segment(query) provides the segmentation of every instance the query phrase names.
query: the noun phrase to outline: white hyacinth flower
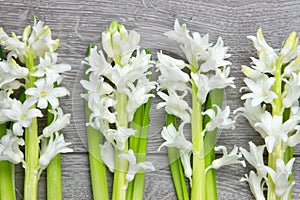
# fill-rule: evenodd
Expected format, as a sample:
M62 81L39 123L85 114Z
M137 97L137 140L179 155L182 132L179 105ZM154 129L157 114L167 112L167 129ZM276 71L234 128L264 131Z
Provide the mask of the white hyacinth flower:
M255 80L259 78L261 76L263 76L263 73L257 70L252 68L254 66L250 67L247 67L249 66L242 65L242 70L245 75L249 78Z
M133 129L120 126L118 126L117 129L118 130L112 129L107 130L104 134L107 140L108 141L114 145L114 146L120 150L124 150L126 142L128 138L136 133L136 130Z
M135 113L138 108L142 105L146 103L150 97L155 97L155 95L149 93L151 90L156 88L157 83L153 81L150 82L146 77L141 77L143 78L138 79L136 85L136 87L132 82L128 83L129 89L124 89L128 97L128 101L127 104L126 109L128 116L128 121L132 121Z
M275 78L273 77L269 77L265 75L260 77L254 81L245 77L244 81L250 90L252 92L243 95L241 98L243 100L247 99L251 99L251 104L253 107L258 105L262 103L263 102L267 103L271 103L273 100L277 98L277 96L272 90L273 85L275 81Z
M26 77L28 75L29 71L27 68L19 66L14 59L11 58L7 60L9 61L4 61L4 60L0 62L0 88L3 89L7 88L7 85L11 86L13 85L17 85L12 89L18 89L22 84L16 79L22 79Z
M139 48L138 44L140 40L140 34L139 34L133 30L128 33L128 32L124 26L124 25L119 24L117 21L113 21L110 25L110 27L104 32L102 32L102 45L104 50L108 56L109 57L114 59L118 65L122 65L122 66L127 64L133 52Z
M275 193L277 197L287 197L292 187L295 183L295 182L290 183L289 179L290 175L292 172L293 164L295 160L295 158L291 158L286 165L282 159L277 159L276 162L276 171L269 167L266 167L266 169L268 173L272 179L275 185ZM288 198L284 198L282 199L286 199Z
M1 140L0 141L0 161L5 160L6 160L14 164L17 164L23 161L24 157L23 153L22 152L19 148L19 146L24 146L24 144L25 144L23 139L16 136L15 137L12 131L8 129L7 131L6 129L6 134L2 136Z
M91 73L89 77L89 80L81 80L80 83L85 90L87 90L87 94L82 94L81 97L88 101L88 107L92 110L94 110L95 105L100 103L102 98L113 93L114 92L114 88L109 84L106 82L105 81L103 77L99 77L96 73Z
M64 128L68 125L70 124L70 119L71 115L69 114L64 114L62 109L59 106L58 108L54 110L50 110L47 112L51 112L53 115L53 120L50 125L49 125L43 129L43 136L45 137L49 137L54 133L59 131Z
M40 21L38 23L35 18L33 27L27 26L24 30L21 42L18 37L14 34L16 33L12 33L12 37L9 37L6 33L5 34L1 28L0 33L1 37L0 40L1 44L8 50L11 51L9 55L15 54L22 63L24 63L24 59L27 55L26 54L31 51L33 58L44 56L46 52L52 52L56 50L59 44L59 39L53 40L52 39L51 31L49 26L44 26L44 23Z
M288 134L289 132L294 130L295 126L299 123L299 117L295 116L289 119L283 123L282 120L282 116L274 115L273 117L269 112L265 112L261 117L261 121L254 124L254 126L264 139L265 139L266 147L269 153L271 153L275 147L279 144L280 140L284 141L282 142L287 142L288 138Z
M94 111L90 116L89 121L90 124L93 124L94 121L98 119L97 118L106 120L107 121L110 123L115 123L116 121L116 112L110 110L110 108L114 107L116 103L116 100L111 97L107 96L100 99L99 102L96 102L90 106L89 104L89 108Z
M246 174L244 179L243 177L240 181L247 181L250 187L250 189L252 193L256 200L265 200L264 194L264 190L263 185L262 178L261 176L257 176L254 171L250 171L249 176L249 178Z
M176 59L158 52L157 54L158 60L159 61L156 65L157 71L161 72L160 73L158 80L159 84L158 89L161 90L168 89L180 91L184 91L188 90L188 88L187 84L189 80L190 79L188 74L182 71L181 69L183 69L186 65L183 60Z
M37 107L43 109L47 108L49 102L53 109L57 108L59 105L58 97L63 97L70 94L66 87L55 87L53 82L49 82L49 80L42 78L34 82L35 87L29 88L25 91L25 94L30 95L33 99L37 101Z
M244 103L244 107L241 107L237 109L233 112L233 114L242 115L247 119L251 126L255 128L254 125L256 123L261 121L261 119L262 115L266 112L265 109L266 106L264 105L260 105L260 104L256 106L252 106L251 103L251 99L246 99Z
M68 146L72 144L69 142L65 142L63 134L61 134L59 135L57 131L56 133L51 135L50 138L50 139L46 147L41 149L41 154L39 160L39 166L41 169L45 169L53 158L58 154L60 153L64 153L73 152L73 149L69 148ZM54 137L55 134L55 139Z
M198 98L201 102L203 104L205 103L208 93L213 89L211 88L210 87L209 83L209 79L206 75L199 73L200 74L192 73L191 74L192 79L196 85L198 90L197 95Z
M58 54L54 52L48 52L46 53L45 53L44 57L39 57L39 63L36 67L36 71L31 74L33 76L38 77L42 77L46 76L47 81L50 82L54 82L58 81L61 77L60 73L66 72L67 71L71 69L71 66L67 64L57 64L57 58Z
M205 129L208 131L212 131L218 128L223 129L221 128L227 129L231 128L234 129L234 127L235 121L229 118L230 112L230 107L228 106L227 105L223 111L222 111L220 107L216 105L213 105L214 108L216 108L216 112L214 109L209 109L204 112L203 111L203 115L208 115L211 119L206 125Z
M201 64L200 69L201 72L207 72L211 70L215 70L219 67L230 65L231 65L231 62L225 59L229 58L232 55L228 54L227 55L228 47L224 47L224 43L221 37L219 37L215 46L211 47L208 48L208 52L200 59L204 60L204 62L205 63Z
M262 72L269 72L273 74L275 71L275 67L277 55L274 49L267 44L264 38L262 33L262 29L260 28L257 33L257 37L253 36L248 36L247 38L251 40L252 40L254 47L257 49L259 57L259 60L255 59L253 61L256 65L257 68L256 69Z
M185 124L184 122L180 124L178 132L176 129L173 124L169 124L167 127L163 127L161 134L164 140L166 140L158 149L159 152L161 148L165 146L168 147L174 147L178 149L179 150L181 162L184 169L185 176L191 181L192 172L190 160L191 154L193 149L193 145L190 141L186 140L186 139L183 133L183 128Z
M298 47L299 40L297 36L296 32L292 32L289 36L285 42L284 46L281 49L280 53L281 59L281 61L284 65L284 63L288 63L296 57L300 52L299 45Z
M221 89L225 88L229 86L230 87L235 88L234 81L233 83L234 77L228 77L230 72L230 68L228 67L224 67L223 71L219 69L215 69L215 75L209 77L206 75L200 73L196 74L197 73L191 73L192 80L193 80L196 85L198 90L197 95L202 104L205 103L207 96L209 92L215 89Z
M129 63L123 66L115 65L112 69L112 75L111 80L115 85L118 91L123 93L125 88L128 87L128 83L132 83L146 75L152 73L148 70L152 67L152 63L150 60L151 56L150 54L146 54L145 50L141 51L137 51L137 56L132 58L131 58Z
M179 96L175 91L168 91L169 95L166 94L162 92L158 92L157 95L161 97L164 101L157 104L157 109L159 109L163 107L165 107L165 109L168 114L172 114L178 117L184 121L185 122L190 122L190 113L191 109L188 104L183 98L185 98L183 96Z
M211 46L209 42L209 38L208 34L202 37L201 37L199 33L195 32L196 33L192 33L192 36L190 36L189 31L186 27L186 24L179 25L181 24L179 22L176 18L174 25L174 30L169 31L163 34L165 35L181 44L180 48L185 55L185 56L190 64L194 63L193 62L193 59L196 59L196 61L199 61L207 49L207 48Z
M126 174L126 182L123 188L125 190L127 189L128 185L128 183L132 181L134 178L135 174L139 172L141 169L153 171L155 170L155 168L152 163L148 161L136 163L136 158L134 154L133 150L130 149L128 152L129 153L123 153L119 155L119 158L121 158L125 159L129 162L129 166L128 171Z
M296 125L298 126L295 126L296 133L292 135L289 137L287 142L288 146L293 147L294 147L298 144L300 143L300 125Z
M31 99L27 99L23 104L19 101L15 99L14 98L12 104L11 102L11 107L6 109L2 109L2 113L12 121L14 121L13 128L13 133L19 136L23 135L23 131L22 127L28 128L31 124L32 118L41 117L43 116L40 110L31 107L35 104L35 100Z
M291 76L291 74L292 72L297 73L299 71L300 67L300 55L298 55L296 59L290 62L284 69L284 73L283 75L287 76Z
M170 147L175 147L179 149L185 150L192 151L193 147L192 143L186 139L183 133L183 128L185 124L186 123L182 123L179 127L179 130L177 131L173 124L169 124L167 127L163 127L163 129L161 133L162 136L165 141L163 144L162 143L158 149L159 152L163 146Z
M240 164L244 167L246 167L246 164L244 160L238 160L243 157L241 153L238 153L238 148L239 147L235 146L234 147L230 153L228 155L227 148L224 146L219 146L214 148L215 151L222 151L223 155L222 157L214 160L211 165L207 167L205 171L207 172L210 169L218 169L224 166L234 164Z
M257 173L261 178L265 178L267 174L267 172L265 168L263 157L263 153L265 148L265 145L256 146L253 142L249 142L250 151L249 152L243 148L241 147L240 146L240 150L245 159L256 169Z
M298 100L300 96L300 73L296 74L297 73L291 73L291 75L288 81L286 79L285 83L286 82L284 90L282 94L283 98L282 103L285 108L287 108L291 107L294 103L294 102L298 102Z
M90 49L90 55L84 59L83 64L85 64L89 65L89 67L86 71L86 75L87 74L91 72L95 73L98 77L99 76L111 77L111 69L112 67L110 63L108 63L104 56L103 52L101 50L99 51L97 50L97 46L94 47Z
M114 172L115 164L115 150L113 145L109 142L106 142L102 145L100 145L100 152L102 160L104 163L112 173Z

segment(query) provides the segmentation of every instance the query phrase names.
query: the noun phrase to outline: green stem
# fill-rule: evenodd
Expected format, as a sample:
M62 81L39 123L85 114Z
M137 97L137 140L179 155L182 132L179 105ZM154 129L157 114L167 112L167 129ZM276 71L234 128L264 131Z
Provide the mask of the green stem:
M196 85L193 80L192 83L192 124L191 122L192 128L192 135L193 151L194 149L193 156L193 171L192 182L191 199L194 200L204 200L206 199L206 195L205 178L206 180L205 171L204 148L204 145L202 133L202 104L198 98L197 96L197 92L198 90ZM192 72L196 71L197 67L192 68Z
M213 160L215 160L215 155L214 146L216 145L217 133L217 129L213 131L206 132L204 139L205 160L205 168L206 168L211 165ZM217 200L218 198L217 194L216 177L215 171L216 170L212 169L206 173L206 194L209 194L209 199L212 200ZM216 105L220 107L222 107L224 93L224 89L216 89L212 91L211 91L208 98L206 105L206 109L215 109L215 108L211 106ZM207 114L204 118L204 126L211 120Z
M170 166L171 171L174 185L176 192L178 200L189 200L189 196L185 181L184 174L180 158L180 154L177 148L173 147L169 147L168 150L168 155ZM176 127L177 129L176 118L174 115L167 114L166 117L166 126L167 126L172 123L173 123L174 127Z
M8 161L0 161L0 199L7 200L14 200L16 199L15 194L14 175L14 165ZM6 124L0 124L0 138L6 134Z
M126 180L126 175L128 167L128 162L127 160L123 158L119 158L119 155L123 153L128 151L128 143L126 142L124 150L120 150L116 149L115 162L114 178L112 199L115 200L125 200L126 198L126 190L123 189L124 184L125 186ZM117 103L116 107L117 115L117 122L119 126L123 127L127 127L128 125L128 120L126 110L127 100L127 96L125 93L121 93L117 92L116 95Z
M99 144L103 144L103 137L100 132L94 129L90 126L86 127L88 143L89 157L90 172L92 185L93 199L96 200L107 200L109 199L107 183L106 176L106 168L104 164L101 159L100 153L100 149ZM85 102L85 116L87 120L88 120L91 114L91 110L88 108L88 104L89 103ZM90 51L92 47L92 44L89 44L87 49L86 56L90 56ZM85 72L89 66L85 66L84 73L84 79L87 81L89 77Z
M59 153L57 156L53 158L47 167L47 200L61 200L62 198L62 189L61 170L61 157ZM53 120L53 114L48 112L47 121L48 126ZM51 109L51 106L49 106L49 109Z
M282 116L283 114L282 101L282 89L281 68L281 63L280 58L276 58L276 62L275 81L273 91L276 93L277 97L274 101L274 103L272 109L272 115ZM269 154L268 161L268 166L273 169L276 170L276 160L280 158L283 159L284 152L285 150L283 146L281 140L279 144L279 145L274 148L273 153ZM267 197L268 200L274 200L278 199L275 193L275 185L271 177L270 176L268 177L270 184L268 188Z
M39 148L38 129L37 118L33 118L30 127L26 128L25 131L25 158L26 166L25 170L24 191L24 200L36 200L37 198L38 178L36 170L37 170L38 166L39 152ZM29 73L35 72L34 71L34 60L33 55L29 52L27 52L27 56L25 58L25 64L28 69L29 69ZM28 75L26 82L26 89L29 88L34 87L34 83L36 79L35 77Z

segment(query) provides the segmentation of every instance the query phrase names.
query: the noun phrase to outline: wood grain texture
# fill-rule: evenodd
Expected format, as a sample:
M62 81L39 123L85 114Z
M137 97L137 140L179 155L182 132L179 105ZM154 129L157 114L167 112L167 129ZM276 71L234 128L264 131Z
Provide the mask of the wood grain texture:
M177 45L163 36L163 32L172 29L175 18L186 23L191 31L197 31L202 34L209 33L212 41L216 41L218 36L222 36L232 56L229 60L233 63L231 75L236 77L236 89L226 90L226 104L231 106L232 110L242 106L239 90L242 85L243 76L240 70L242 64L249 65L251 56L255 56L255 52L250 41L246 39L246 35L254 35L258 27L262 27L266 38L272 46L279 48L284 40L292 30L300 34L300 1L294 0L289 1L281 0L272 1L212 0L199 1L184 0L178 1L164 0L118 0L114 1L104 0L85 1L81 0L54 0L50 1L42 0L33 1L25 0L14 0L6 1L0 0L0 25L8 32L14 31L20 35L25 26L32 23L33 15L51 27L54 38L59 38L61 42L58 52L60 56L58 61L72 64L72 70L65 74L66 78L63 83L72 92L72 96L62 99L61 104L66 113L72 113L72 123L68 128L64 129L65 139L73 143L74 153L62 155L63 193L64 199L92 199L86 143L85 122L83 110L83 101L79 96L83 91L78 82L83 76L81 66L81 62L84 57L87 44L91 42L100 46L100 36L112 20L117 20L125 25L129 29L134 29L141 34L141 47L151 49L154 53L162 49L165 53L178 57L182 57ZM176 198L167 162L166 151L158 152L156 151L161 142L160 131L163 125L164 114L162 110L156 111L155 107L159 100L154 98L152 105L149 132L148 159L153 161L157 167L157 171L146 174L145 191L145 199L163 199L168 200ZM253 199L246 184L237 181L251 169L237 166L223 168L217 172L219 199ZM248 141L251 140L258 144L263 142L243 118L240 118L235 131L221 131L218 143L231 148L234 144L248 148ZM294 199L300 199L300 159L296 159L294 176L297 183L294 187ZM21 167L16 166L16 183L18 194L18 199L22 199L23 171ZM39 199L45 199L45 174L43 174L40 181ZM297 158L300 154L300 150L298 146L295 150ZM111 178L108 183L111 187Z

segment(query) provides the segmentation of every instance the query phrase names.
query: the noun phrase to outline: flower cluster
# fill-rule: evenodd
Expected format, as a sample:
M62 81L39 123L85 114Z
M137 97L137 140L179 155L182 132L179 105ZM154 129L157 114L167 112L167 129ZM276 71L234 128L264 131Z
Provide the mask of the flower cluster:
M178 132L172 124L164 127L161 133L166 142L161 145L159 151L162 146L173 147L177 147L181 155L181 161L187 178L191 180L192 174L192 170L190 164L190 158L192 153L196 153L193 148L193 144L185 139L183 132L183 127L188 123L200 123L190 115L193 111L186 100L187 95L193 91L196 91L195 96L200 103L200 105L204 105L210 92L216 89L222 89L228 87L234 88L234 78L229 76L231 63L226 59L231 56L227 52L228 48L224 46L223 40L219 37L214 47L209 41L209 35L201 37L199 33L194 31L191 36L185 24L181 25L176 19L174 29L165 33L165 35L179 43L182 51L188 63L180 59L175 59L160 52L157 54L158 60L156 67L160 74L158 78L158 95L164 100L157 105L158 109L164 107L166 112L182 120ZM202 132L203 137L207 131L213 131L218 128L223 128L225 129L234 128L234 120L229 118L230 109L227 105L223 111L218 105L214 105L203 112L201 117L208 114L210 121L206 125ZM237 154L236 147L232 153L228 154L224 147L219 147L225 152L218 165L213 164L208 168L218 168L223 165L235 163L243 161L237 160L242 156Z
M299 113L300 81L300 48L298 45L298 39L295 32L292 32L285 42L281 49L274 49L268 45L263 36L262 29L258 29L257 36L250 36L248 37L253 43L258 53L258 58L251 57L252 63L251 67L241 66L246 77L244 81L247 86L242 89L248 92L240 98L245 101L244 106L235 111L245 117L253 128L259 133L264 140L264 145L257 146L250 141L250 153L241 147L241 152L246 159L256 170L256 174L253 170L244 180L248 181L252 192L257 199L265 199L263 192L266 185L270 191L274 187L274 192L277 197L283 199L287 199L290 191L294 183L289 180L294 160L291 155L287 156L284 152L289 148L293 147L299 143L299 127L300 117ZM269 161L268 166L263 163L263 155L265 147L269 155Z
M83 87L87 92L81 96L88 102L88 107L92 112L87 124L102 133L106 140L105 144L101 144L101 151L102 159L109 169L113 172L117 166L115 166L115 151L124 153L117 155L121 158L129 160L129 167L126 178L127 183L133 180L134 175L141 168L154 170L152 164L147 162L136 163L134 152L131 150L127 150L127 142L129 137L135 135L136 130L128 127L128 123L132 122L136 110L142 105L146 103L153 94L148 93L156 87L156 82L149 80L147 76L151 73L152 66L151 55L140 49L138 44L141 36L133 30L128 32L124 26L115 21L113 21L108 29L102 33L102 45L104 52L95 46L91 49L90 54L82 63L88 66L86 73L89 78L80 82ZM107 58L103 55L105 51Z
M59 153L71 152L73 150L67 147L71 144L64 141L64 136L57 133L70 123L70 114L63 114L62 110L59 106L59 97L63 97L69 94L68 90L64 87L60 85L63 79L62 73L71 69L70 65L57 63L57 58L58 54L55 51L59 44L59 39L53 41L50 28L40 21L35 20L33 26L28 26L25 28L22 36L17 36L14 32L10 38L1 27L0 32L0 43L8 52L6 60L0 60L0 123L10 125L12 130L8 129L5 135L1 138L0 145L0 160L7 160L15 164L22 162L26 166L23 153L18 147L25 145L25 148L29 148L23 140L24 129L31 127L32 123L36 123L36 117L43 117L42 110L48 108L48 111L54 115L54 119L51 124L42 130L43 134L40 135L38 143L42 143L39 158L39 170L46 168L50 161ZM32 129L30 133L26 132L25 134L35 134ZM16 98L20 92L20 98Z

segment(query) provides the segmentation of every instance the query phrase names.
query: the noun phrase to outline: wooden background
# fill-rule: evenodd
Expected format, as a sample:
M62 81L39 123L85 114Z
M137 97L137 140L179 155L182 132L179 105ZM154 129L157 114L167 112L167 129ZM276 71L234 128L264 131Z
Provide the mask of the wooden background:
M256 53L246 36L256 34L257 29L261 26L267 40L274 47L279 48L284 40L292 30L300 34L300 1L295 0L289 1L279 0L275 1L209 0L203 1L137 0L116 1L100 0L87 1L73 0L37 0L33 1L25 0L0 0L0 25L8 32L15 31L19 36L26 25L32 24L33 15L50 25L54 38L59 38L61 42L59 49L59 62L72 64L72 70L67 73L63 83L72 92L72 96L61 100L62 107L66 113L72 113L72 124L64 130L66 140L73 142L74 153L63 155L62 160L63 195L64 199L92 199L85 131L84 124L83 101L79 95L83 91L78 83L82 76L81 62L84 57L86 48L88 43L100 44L101 32L105 30L112 20L117 20L129 29L134 29L141 34L141 46L152 50L154 54L162 48L168 55L182 56L177 45L163 36L163 32L172 29L175 18L186 23L191 31L197 31L202 34L209 33L211 41L215 43L217 36L222 36L232 56L229 60L233 63L231 75L236 77L236 89L226 90L226 104L231 106L232 110L242 106L239 89L242 85L243 75L240 70L242 64L249 65L250 57ZM145 190L145 199L161 199L168 200L176 198L167 162L166 151L158 152L156 151L161 142L160 131L163 125L164 117L163 110L156 111L155 107L159 99L153 99L151 114L151 120L149 128L149 154L148 159L153 161L156 166L157 170L146 175ZM219 199L235 199L244 200L253 198L249 191L247 183L242 183L238 181L244 174L249 172L250 168L243 168L239 166L230 166L219 170L217 174ZM222 131L217 144L226 145L231 149L234 144L248 148L247 142L251 140L260 145L263 141L249 126L245 119L240 117L235 131ZM294 176L297 183L294 187L294 199L300 199L300 159L296 159ZM16 172L16 183L18 199L22 199L23 187L23 169L17 165ZM39 192L39 199L45 199L45 174L40 179ZM300 149L296 148L296 158L300 155Z

